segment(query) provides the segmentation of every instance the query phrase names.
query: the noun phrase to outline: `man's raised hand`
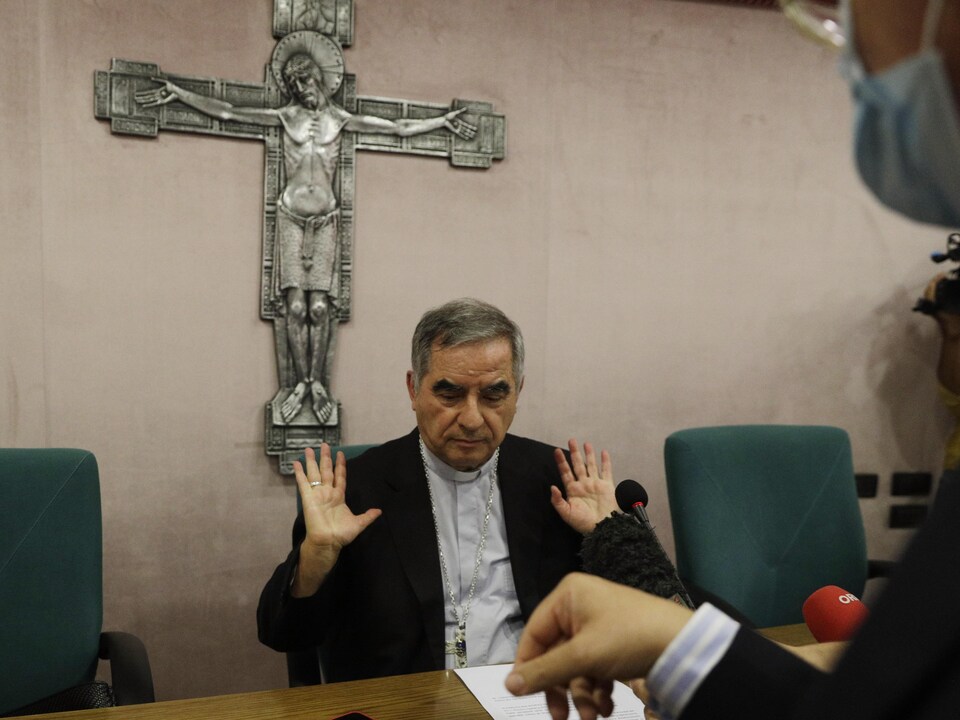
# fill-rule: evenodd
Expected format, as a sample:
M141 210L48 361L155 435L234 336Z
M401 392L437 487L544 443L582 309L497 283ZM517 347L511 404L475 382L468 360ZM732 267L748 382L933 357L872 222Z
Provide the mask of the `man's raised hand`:
M298 461L294 461L294 471L303 510L306 534L300 548L300 557L292 592L296 598L314 594L335 564L341 550L350 543L383 512L379 509L372 508L356 516L345 503L346 480L346 461L342 452L338 452L335 464L328 444L321 444L319 464L313 450L309 447L305 452L305 467Z
M616 501L611 459L606 450L601 451L599 467L593 446L588 442L584 442L584 453L582 455L575 439L570 439L568 443L572 462L568 463L563 451L558 448L554 452L566 496L555 486L551 488L551 502L563 521L582 534L590 533L597 523L618 509Z

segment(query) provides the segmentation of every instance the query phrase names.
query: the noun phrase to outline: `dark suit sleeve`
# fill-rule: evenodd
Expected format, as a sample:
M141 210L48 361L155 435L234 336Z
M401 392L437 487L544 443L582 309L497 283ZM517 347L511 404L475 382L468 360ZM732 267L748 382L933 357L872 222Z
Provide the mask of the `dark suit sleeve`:
M544 443L508 434L501 445L499 475L510 560L522 616L525 622L544 596L548 595L565 575L581 568L579 553L583 537L565 523L550 503L551 486L563 487L554 457L554 447Z
M335 582L336 566L331 572L315 595L305 598L294 598L290 593L290 586L299 558L299 547L305 535L305 525L302 513L296 519L293 529L293 548L285 561L278 566L262 590L257 612L258 635L259 641L275 650L282 651L300 650L317 645L325 635L324 619L332 615L323 608L329 603L330 588Z
M810 686L824 676L822 672L768 640L747 629L740 629L724 656L699 687L680 716L682 720L697 720L709 718L735 718L742 720L781 718L790 716L784 709L796 707L800 699Z
M869 616L834 672L810 692L796 713L796 717L813 716L827 709L840 718L939 718L960 716L960 545L960 477L952 470L944 474L931 513L912 540L890 578L884 591L874 604Z
M820 673L793 656L747 631L740 630L728 652L694 694L680 720L714 717L760 718L771 717L800 720L835 717L850 720L875 720L882 718L930 720L956 716L960 701L960 598L960 477L948 472L943 479L931 515L917 533L864 624L832 674Z

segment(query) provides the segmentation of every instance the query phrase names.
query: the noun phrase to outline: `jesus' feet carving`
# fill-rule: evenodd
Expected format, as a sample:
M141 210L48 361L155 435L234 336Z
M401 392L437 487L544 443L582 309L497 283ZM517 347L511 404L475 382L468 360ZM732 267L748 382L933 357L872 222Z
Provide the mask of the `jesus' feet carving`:
M313 381L311 384L312 406L315 414L321 424L327 421L334 409L335 405L333 400L319 381Z
M283 402L281 406L281 416L287 424L296 417L302 406L305 395L306 397L307 387L305 382L298 382L294 389Z

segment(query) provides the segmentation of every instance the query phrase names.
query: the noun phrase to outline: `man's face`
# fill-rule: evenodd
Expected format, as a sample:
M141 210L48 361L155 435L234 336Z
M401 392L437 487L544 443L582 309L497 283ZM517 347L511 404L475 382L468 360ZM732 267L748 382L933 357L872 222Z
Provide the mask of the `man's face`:
M512 371L512 350L508 338L444 348L435 343L432 348L429 369L420 382L419 390L415 391L412 370L407 373L407 382L412 408L416 413L418 428L426 446L445 463L461 471L474 470L491 458L507 432L516 412L518 396L522 385L518 387Z
M326 100L318 73L313 72L308 69L303 69L289 73L287 79L291 92L300 104L310 109L317 109L323 105Z

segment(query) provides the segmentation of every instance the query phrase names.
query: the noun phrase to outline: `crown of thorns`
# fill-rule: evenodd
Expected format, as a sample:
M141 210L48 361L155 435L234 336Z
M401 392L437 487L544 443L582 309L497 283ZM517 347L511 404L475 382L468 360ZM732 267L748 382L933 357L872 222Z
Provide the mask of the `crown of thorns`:
M290 33L278 42L271 61L271 70L278 85L284 92L288 92L286 81L283 75L283 70L288 60L295 55L304 54L312 59L323 76L324 87L329 94L335 93L343 82L343 64L342 53L337 42L319 32L304 30Z

